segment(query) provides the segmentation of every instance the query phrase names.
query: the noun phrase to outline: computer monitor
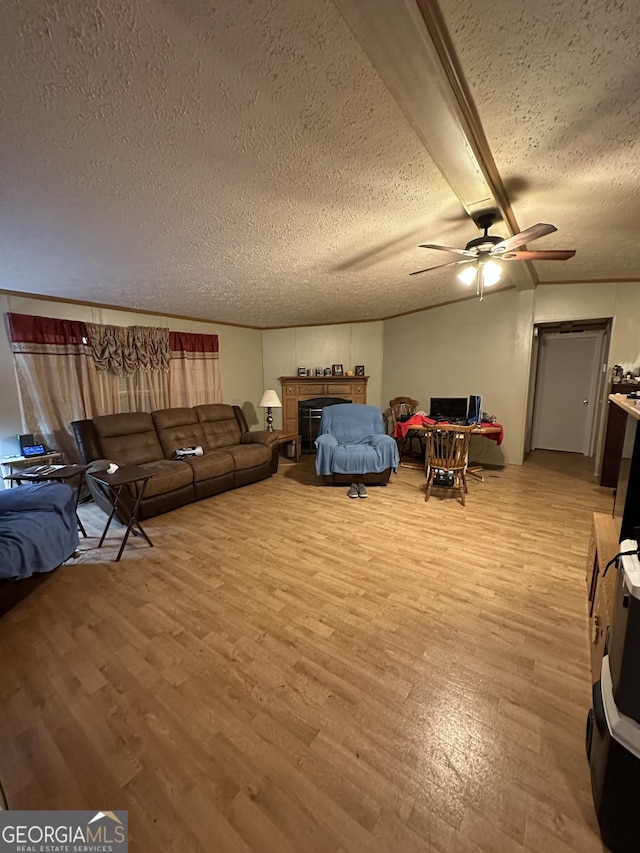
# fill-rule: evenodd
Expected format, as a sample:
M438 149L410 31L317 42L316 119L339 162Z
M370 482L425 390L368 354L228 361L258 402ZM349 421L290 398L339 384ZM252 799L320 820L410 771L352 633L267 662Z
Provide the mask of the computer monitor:
M466 398L430 398L430 409L429 414L431 419L445 419L453 421L467 418L467 413L468 407Z
M481 423L482 407L482 397L479 395L470 395L469 399L467 417L469 424Z

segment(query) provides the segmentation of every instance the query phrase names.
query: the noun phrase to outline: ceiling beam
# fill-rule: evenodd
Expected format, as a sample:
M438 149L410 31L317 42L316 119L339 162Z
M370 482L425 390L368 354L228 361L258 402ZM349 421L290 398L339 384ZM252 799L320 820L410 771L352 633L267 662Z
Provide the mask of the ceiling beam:
M419 137L436 165L471 218L488 209L497 210L513 235L520 231L494 160L477 111L440 11L435 0L406 0L392 3L387 0L333 0L369 59ZM539 281L530 262L509 264L508 275L517 289L533 289Z

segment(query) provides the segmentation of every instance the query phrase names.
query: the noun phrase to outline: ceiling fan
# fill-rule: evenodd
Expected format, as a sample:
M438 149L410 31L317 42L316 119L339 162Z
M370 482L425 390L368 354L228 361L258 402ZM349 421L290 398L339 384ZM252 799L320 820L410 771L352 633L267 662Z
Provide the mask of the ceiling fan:
M499 281L502 273L500 261L550 260L567 260L575 255L575 250L523 250L519 248L534 240L554 232L558 229L552 224L539 223L507 239L487 234L496 219L496 214L492 212L479 215L475 221L478 227L484 231L484 235L471 241L462 249L430 244L420 244L421 248L433 249L463 256L464 259L412 272L410 276L455 265L466 264L458 277L469 287L476 279L476 292L482 301L485 286L491 286Z

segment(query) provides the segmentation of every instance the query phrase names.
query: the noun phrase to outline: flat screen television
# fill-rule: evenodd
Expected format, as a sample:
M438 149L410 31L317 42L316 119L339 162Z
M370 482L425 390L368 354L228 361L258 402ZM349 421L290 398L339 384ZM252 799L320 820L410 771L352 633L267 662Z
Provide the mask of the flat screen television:
M620 523L619 541L625 539L640 540L640 429L638 429L638 421L632 414L627 414L627 418L620 467L614 497L613 515Z
M467 418L467 398L437 398L431 397L430 404L429 414L432 419L449 419L453 421Z

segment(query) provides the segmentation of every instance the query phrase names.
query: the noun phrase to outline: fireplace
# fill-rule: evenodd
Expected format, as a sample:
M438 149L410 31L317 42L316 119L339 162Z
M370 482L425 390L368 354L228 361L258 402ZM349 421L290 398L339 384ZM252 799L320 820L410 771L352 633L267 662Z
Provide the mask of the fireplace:
M349 403L353 401L342 398L322 397L317 397L307 400L299 401L298 406L298 417L299 431L301 438L301 451L304 453L311 453L315 452L315 446L314 442L317 437L323 408L327 406Z

